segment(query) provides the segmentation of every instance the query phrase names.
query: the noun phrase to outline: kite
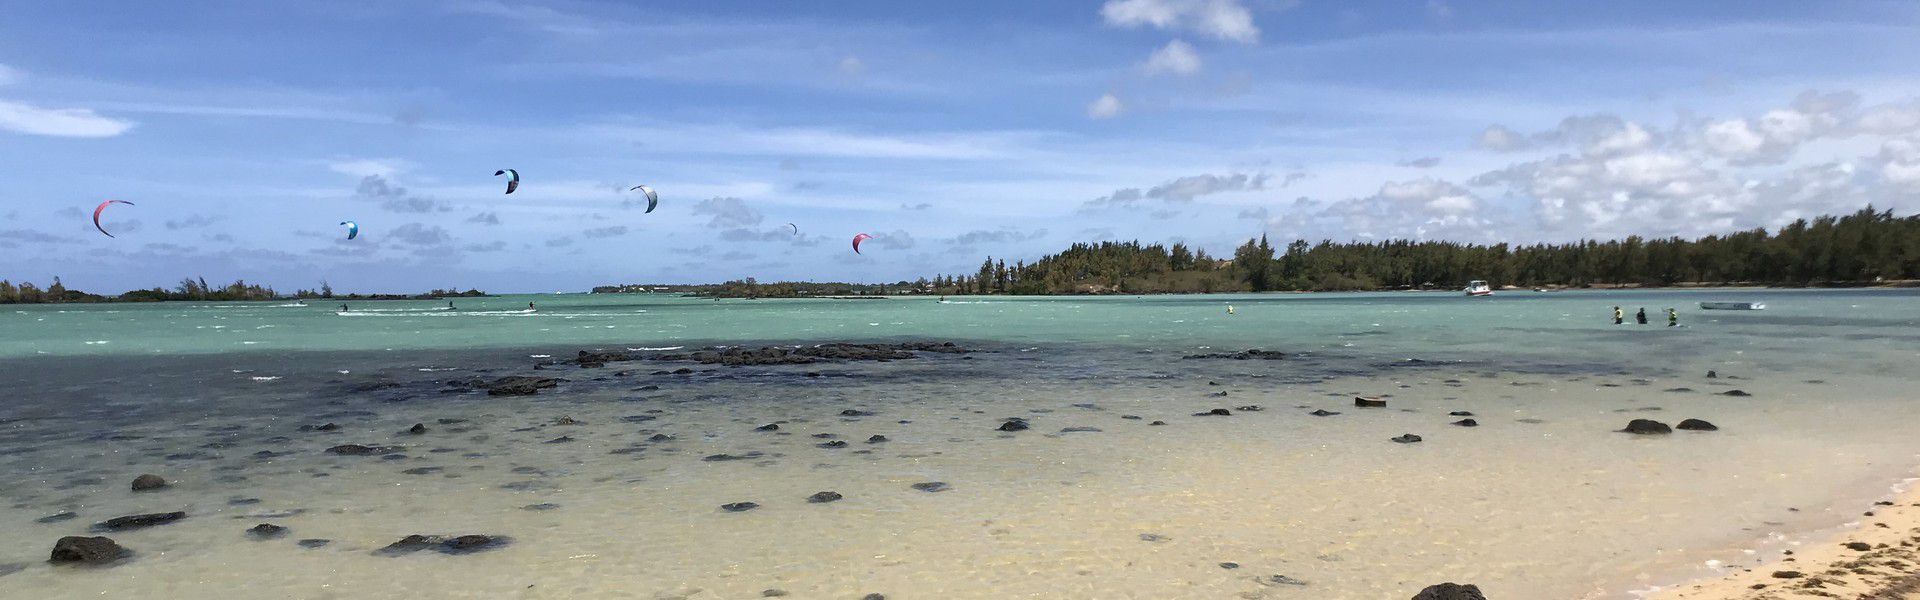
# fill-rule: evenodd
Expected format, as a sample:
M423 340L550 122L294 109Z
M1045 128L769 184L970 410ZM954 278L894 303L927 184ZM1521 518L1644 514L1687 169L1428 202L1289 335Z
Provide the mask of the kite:
M852 240L852 247L856 254L860 254L860 243L865 240L870 239L874 237L866 233L858 233Z
M657 207L658 199L656 192L645 184L632 187L629 191L637 190L642 191L647 198L648 202L648 207L645 213L651 213Z
M788 226L791 228L794 235L798 235L798 229L796 224L792 223L788 223Z
M119 200L108 200L99 204L93 212L93 222L97 229L103 234L111 238L114 236L103 228L100 221L102 213L109 205L116 203L130 205L134 205L131 202Z
M347 227L347 239L352 240L356 238L359 231L359 227L355 221L350 220L341 222L340 225Z
M510 194L517 190L520 177L516 170L512 169L505 169L496 171L495 176L499 176L504 175L508 176L507 188L505 193Z

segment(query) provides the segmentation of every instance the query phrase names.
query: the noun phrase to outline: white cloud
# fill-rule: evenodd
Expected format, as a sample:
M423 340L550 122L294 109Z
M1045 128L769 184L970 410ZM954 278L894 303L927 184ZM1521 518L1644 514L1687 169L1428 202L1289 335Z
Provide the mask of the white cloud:
M0 129L23 134L62 137L101 138L118 136L134 126L133 122L102 116L89 109L49 109L12 101L0 100Z
M1094 119L1107 119L1119 116L1124 110L1124 106L1118 97L1111 92L1104 94L1088 105L1087 110L1088 117Z
M1511 152L1526 149L1531 145L1525 136L1513 130L1501 125L1496 124L1489 126L1479 134L1476 140L1476 145L1481 148L1498 152Z
M1250 43L1258 41L1260 31L1253 21L1251 12L1237 0L1108 0L1101 7L1101 18L1109 25L1131 28L1146 26L1158 29L1190 31L1222 39Z
M708 227L719 229L738 229L758 226L765 218L762 214L748 206L744 200L734 197L714 197L697 203L693 208L693 215L712 215Z
M411 168L411 163L400 159L353 159L332 162L328 164L328 168L335 172L361 178L370 177L390 178Z
M1147 74L1159 74L1168 73L1180 75L1190 75L1196 73L1201 69L1202 61L1191 45L1181 40L1176 39L1151 54L1142 67Z
M1180 177L1147 189L1127 188L1117 190L1111 194L1091 200L1083 204L1081 212L1090 212L1112 207L1132 207L1142 200L1159 200L1178 203L1190 202L1198 197L1227 192L1264 190L1272 175L1264 173L1255 174L1237 173L1226 176L1207 174Z
M837 68L842 74L850 76L857 76L863 74L866 69L866 65L860 58L853 56L847 56L839 61Z

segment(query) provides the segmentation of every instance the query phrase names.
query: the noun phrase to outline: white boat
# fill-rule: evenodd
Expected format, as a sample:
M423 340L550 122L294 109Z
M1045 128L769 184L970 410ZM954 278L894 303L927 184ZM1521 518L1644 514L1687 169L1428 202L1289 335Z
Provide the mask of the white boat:
M1491 296L1493 292L1485 280L1472 280L1464 290L1465 295L1470 296Z
M1767 306L1763 303L1757 302L1737 302L1718 301L1714 302L1699 302L1700 309L1707 310L1763 310Z

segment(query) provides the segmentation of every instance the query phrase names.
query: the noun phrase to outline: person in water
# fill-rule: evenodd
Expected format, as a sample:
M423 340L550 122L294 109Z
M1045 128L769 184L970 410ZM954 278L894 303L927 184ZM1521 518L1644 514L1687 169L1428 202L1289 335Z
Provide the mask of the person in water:
M533 302L529 302L528 309L529 310L535 310L535 306Z
M1677 311L1673 308L1667 308L1668 318L1668 326L1671 327L1677 326L1678 322L1678 318Z
M348 305L344 304L341 307L340 312L348 312Z
M1636 316L1637 323L1643 325L1648 324L1648 319L1643 306L1637 311Z
M1613 309L1613 320L1616 325L1623 324L1624 318L1624 314L1620 306L1615 306Z

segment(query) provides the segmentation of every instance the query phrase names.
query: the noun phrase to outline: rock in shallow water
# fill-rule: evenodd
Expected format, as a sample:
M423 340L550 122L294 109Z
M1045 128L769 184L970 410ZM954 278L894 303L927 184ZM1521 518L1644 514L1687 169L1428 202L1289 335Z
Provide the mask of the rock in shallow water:
M247 530L247 534L251 537L257 539L268 539L282 537L288 532L287 528L282 526L266 523L261 523Z
M325 452L331 454L346 456L367 456L384 454L398 450L398 448L369 446L354 444L347 444L327 448Z
M413 553L422 550L430 549L446 554L465 554L497 548L505 545L509 541L506 537L471 534L451 537L443 536L414 534L374 552L379 555L395 556ZM302 540L301 545L306 546L307 540Z
M1193 360L1202 359L1256 360L1283 360L1286 355L1282 352L1257 349L1249 349L1244 351L1229 353L1214 353L1190 355L1184 356L1183 359Z
M842 495L836 492L830 491L822 491L809 496L807 500L810 503L829 503L843 499Z
M1231 416L1232 413L1227 409L1223 408L1217 408L1201 413L1194 413L1194 416Z
M331 543L331 540L327 539L319 539L303 539L298 541L297 545L303 548L312 549L323 547Z
M127 551L110 538L98 536L94 537L68 536L59 539L52 550L48 561L56 563L100 563L113 561L127 554Z
M1014 432L1028 430L1030 426L1025 420L1017 419L1009 419L997 428L998 431L1007 432Z
M1397 437L1391 438L1391 441L1398 443L1406 444L1417 443L1423 441L1423 437L1409 433Z
M1453 411L1449 413L1449 416L1470 417L1475 415L1470 411Z
M1453 425L1465 427L1477 427L1478 425L1477 420L1470 418L1463 419L1450 423Z
M1751 394L1742 390L1736 389L1721 392L1721 395L1732 397L1750 397Z
M156 475L148 474L142 474L134 479L131 483L131 491L138 492L156 490L167 487L168 483L166 480Z
M1671 427L1661 422L1648 419L1634 419L1621 431L1641 435L1651 435L1670 434L1672 431Z
M754 431L769 432L774 431L778 431L780 428L778 424L767 424L754 428Z
M63 511L58 513L35 519L36 523L46 524L60 522L70 520L77 517L76 513L69 511Z
M1487 600L1477 586L1469 584L1463 585L1449 582L1427 587L1415 596L1411 600Z
M1719 429L1713 424L1704 420L1688 418L1682 421L1676 426L1676 429L1698 431L1716 431Z
M916 490L930 493L947 491L952 488L945 482L924 482L913 484L911 487Z
M883 435L873 435L866 440L866 443L871 444L875 444L888 442L891 440Z
M750 502L738 502L721 505L721 509L728 512L743 512L755 509L759 507L758 503Z
M120 531L150 527L170 523L187 517L186 513L181 511L166 513L158 513L124 516L110 519L95 526L98 530Z
M1340 412L1330 411L1322 409L1317 409L1308 414L1315 416L1323 417L1328 416L1332 416L1341 414Z
M1372 408L1379 408L1387 406L1387 402L1382 399L1375 399L1355 396L1354 403L1355 407Z

